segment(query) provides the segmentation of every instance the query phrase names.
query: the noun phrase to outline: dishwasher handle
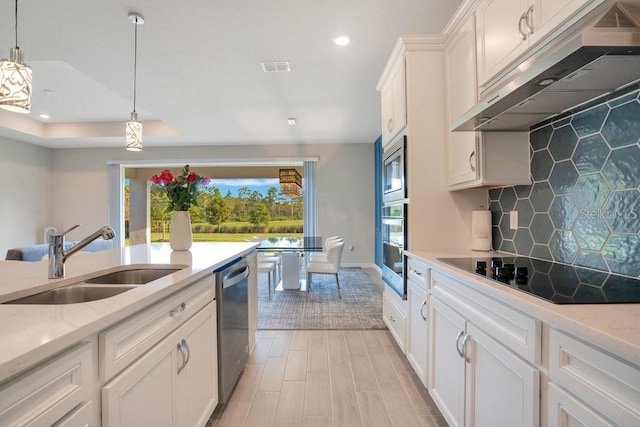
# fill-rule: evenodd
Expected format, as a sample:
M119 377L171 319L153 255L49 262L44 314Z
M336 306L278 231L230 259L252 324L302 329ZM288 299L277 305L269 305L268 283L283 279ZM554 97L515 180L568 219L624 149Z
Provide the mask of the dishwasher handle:
M231 272L222 278L222 287L227 288L232 286L244 280L249 276L250 272L249 266L247 264L244 268Z

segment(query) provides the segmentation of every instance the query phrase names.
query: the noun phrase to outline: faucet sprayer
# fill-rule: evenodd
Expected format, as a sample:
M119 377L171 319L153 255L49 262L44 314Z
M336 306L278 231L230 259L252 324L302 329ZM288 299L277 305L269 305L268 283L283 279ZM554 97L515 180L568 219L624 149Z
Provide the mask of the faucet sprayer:
M49 279L62 278L65 276L65 261L72 255L86 246L101 236L104 240L109 240L115 237L115 233L111 226L104 226L95 232L85 238L67 250L64 249L64 236L71 231L79 227L79 223L60 234L55 234L50 236L49 247Z

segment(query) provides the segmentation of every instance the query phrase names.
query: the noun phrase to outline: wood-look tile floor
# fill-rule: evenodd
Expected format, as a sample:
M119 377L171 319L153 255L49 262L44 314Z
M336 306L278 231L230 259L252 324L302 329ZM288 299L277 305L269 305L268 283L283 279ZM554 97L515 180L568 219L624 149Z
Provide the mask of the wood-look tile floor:
M322 330L266 331L258 331L256 346L229 402L215 411L207 426L223 427L254 426L336 426L397 426L447 426L445 421L387 330Z

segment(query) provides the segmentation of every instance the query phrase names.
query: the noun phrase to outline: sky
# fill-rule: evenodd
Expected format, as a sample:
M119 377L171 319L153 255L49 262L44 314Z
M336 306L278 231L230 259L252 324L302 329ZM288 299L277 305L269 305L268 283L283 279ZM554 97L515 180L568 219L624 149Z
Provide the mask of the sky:
M232 196L238 196L238 190L242 187L249 187L251 190L258 191L264 196L266 196L267 192L270 187L274 187L279 188L279 180L276 178L261 179L257 178L252 178L248 179L211 179L209 186L213 186L219 190L223 196L227 194L227 191L231 191Z

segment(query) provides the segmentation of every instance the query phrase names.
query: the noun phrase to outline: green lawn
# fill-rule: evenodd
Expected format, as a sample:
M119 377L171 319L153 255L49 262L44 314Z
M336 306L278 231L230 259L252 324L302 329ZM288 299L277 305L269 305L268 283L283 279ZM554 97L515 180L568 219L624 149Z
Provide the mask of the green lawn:
M283 236L288 236L302 237L302 233L260 233L252 234L230 233L193 233L193 242L238 242L245 241L253 236L257 236L265 239L270 237ZM168 242L170 237L170 233L165 233L165 240L162 239L162 233L151 233L151 242L161 242L163 241Z

